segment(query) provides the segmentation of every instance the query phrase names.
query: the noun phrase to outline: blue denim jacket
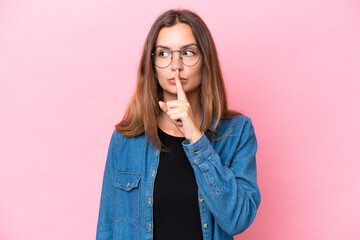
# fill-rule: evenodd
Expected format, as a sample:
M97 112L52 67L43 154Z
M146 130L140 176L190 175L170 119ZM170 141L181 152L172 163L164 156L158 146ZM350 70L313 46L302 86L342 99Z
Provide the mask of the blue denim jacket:
M260 194L257 182L256 163L255 156L257 149L257 142L251 120L243 115L239 115L230 119L222 120L218 126L214 136L209 139L203 132L200 139L191 144L188 140L182 141L183 148L193 168L198 188L198 199L204 240L227 240L244 231L253 221L260 203ZM97 240L136 240L153 239L153 188L159 162L159 152L153 145L149 145L144 134L131 138L123 136L119 132L114 131L111 139L105 168L97 229Z

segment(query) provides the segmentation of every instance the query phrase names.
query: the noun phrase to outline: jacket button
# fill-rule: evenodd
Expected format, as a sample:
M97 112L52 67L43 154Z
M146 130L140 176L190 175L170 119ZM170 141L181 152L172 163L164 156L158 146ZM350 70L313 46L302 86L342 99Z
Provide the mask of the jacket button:
M201 152L198 150L194 152L196 155L197 155Z
M151 204L151 198L148 199L149 204Z
M148 228L151 229L151 224L148 224Z
M204 228L207 228L208 226L209 225L205 223L204 226Z
M130 183L128 181L127 186L128 188L130 184Z
M155 175L155 171L153 171L152 174L153 177Z
M204 202L204 199L202 198L200 198L200 202Z

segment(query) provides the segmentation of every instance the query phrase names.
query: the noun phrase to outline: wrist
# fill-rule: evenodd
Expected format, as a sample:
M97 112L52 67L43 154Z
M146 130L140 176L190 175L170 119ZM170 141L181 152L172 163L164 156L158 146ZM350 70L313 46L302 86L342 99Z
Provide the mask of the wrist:
M188 139L190 143L193 143L200 139L202 135L202 133L199 129L199 131L197 131L191 139Z

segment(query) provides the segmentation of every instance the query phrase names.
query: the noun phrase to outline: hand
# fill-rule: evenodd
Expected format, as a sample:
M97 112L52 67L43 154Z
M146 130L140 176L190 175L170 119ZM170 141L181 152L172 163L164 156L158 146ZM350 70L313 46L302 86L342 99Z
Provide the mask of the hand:
M200 130L195 121L193 113L190 105L188 101L180 80L179 74L179 70L177 70L175 75L175 79L177 90L177 100L169 101L165 102L159 101L159 105L163 112L164 112L169 116L171 120L174 124L185 137L188 140L192 143L198 140L202 135Z

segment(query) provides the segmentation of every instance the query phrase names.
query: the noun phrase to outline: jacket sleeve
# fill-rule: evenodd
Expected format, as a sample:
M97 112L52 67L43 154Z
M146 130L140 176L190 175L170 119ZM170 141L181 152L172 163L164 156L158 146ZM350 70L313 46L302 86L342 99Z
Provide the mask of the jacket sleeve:
M113 239L113 222L114 216L113 218L114 194L114 183L113 179L114 167L114 154L116 146L115 141L115 131L114 131L110 141L106 162L103 180L102 190L101 194L99 215L98 219L96 239L99 240L104 240Z
M183 143L184 150L193 168L196 179L198 185L199 193L205 201L207 207L212 214L217 224L228 234L233 236L242 232L251 225L254 219L260 203L260 192L257 184L256 161L255 156L257 149L257 142L251 120L247 118L241 129L236 134L235 138L228 142L228 144L236 144L236 148L229 166L223 165L219 156L204 133L197 141L191 144L186 139Z

